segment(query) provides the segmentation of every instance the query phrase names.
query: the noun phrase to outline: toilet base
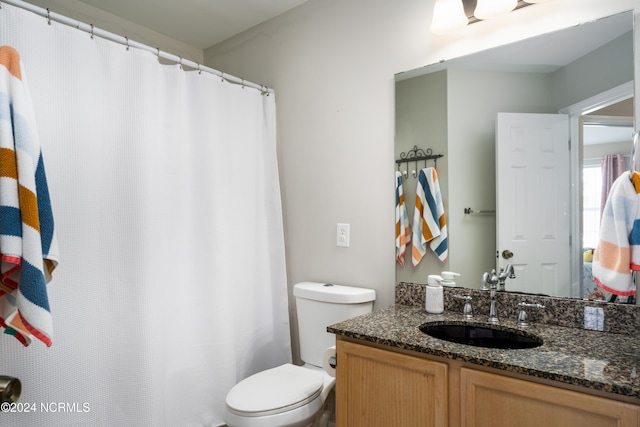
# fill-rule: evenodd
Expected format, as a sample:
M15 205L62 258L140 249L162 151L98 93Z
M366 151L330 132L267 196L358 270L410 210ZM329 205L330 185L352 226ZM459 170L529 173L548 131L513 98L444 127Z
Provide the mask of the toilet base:
M320 396L316 399L303 407L296 408L295 410L284 413L269 416L255 417L242 417L227 411L224 417L227 427L335 427L335 391L332 389L323 403Z
M319 412L311 426L314 427L335 427L335 391L333 388L328 395L321 410Z

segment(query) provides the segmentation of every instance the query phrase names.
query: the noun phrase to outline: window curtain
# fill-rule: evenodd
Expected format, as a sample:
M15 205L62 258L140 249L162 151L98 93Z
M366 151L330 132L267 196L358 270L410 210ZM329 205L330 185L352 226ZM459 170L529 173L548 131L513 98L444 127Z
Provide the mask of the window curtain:
M604 155L601 162L602 177L601 200L600 217L602 217L602 213L607 200L610 189L613 183L626 169L624 156L620 154L616 154L612 155Z
M148 427L221 426L225 395L231 387L246 376L291 360L281 203L275 149L275 95L265 96L258 91L223 82L216 76L181 69L180 65L161 65L153 54L125 47L48 20L4 3L0 12L0 43L13 46L21 54L33 101L48 178L61 256L61 261L48 288L54 327L52 348L35 343L26 349L9 335L0 334L0 374L18 377L23 382L21 402L34 404L35 412L0 413L0 425L19 427L117 426Z

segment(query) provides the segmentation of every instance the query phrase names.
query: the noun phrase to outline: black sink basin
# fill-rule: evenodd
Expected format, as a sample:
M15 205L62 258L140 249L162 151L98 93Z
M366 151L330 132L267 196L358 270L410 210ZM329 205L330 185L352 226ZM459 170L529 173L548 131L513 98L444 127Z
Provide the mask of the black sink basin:
M543 344L543 340L535 335L518 330L506 330L502 328L498 329L490 326L484 326L468 324L450 324L426 323L418 327L421 331L433 337L456 343L464 344L479 347L502 349L525 349L538 347Z

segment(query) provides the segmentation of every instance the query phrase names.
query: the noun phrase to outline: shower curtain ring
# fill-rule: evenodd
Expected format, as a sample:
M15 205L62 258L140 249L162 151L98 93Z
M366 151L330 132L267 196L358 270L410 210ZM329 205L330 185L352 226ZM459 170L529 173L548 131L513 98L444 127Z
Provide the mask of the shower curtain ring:
M51 25L51 21L50 10L49 8L45 9L47 10L47 19L48 25Z
M127 36L125 36L126 46L126 50L129 51L130 46L129 44L129 40Z
M197 63L197 68L199 76L201 73L202 72L200 67L201 67L199 63Z
M181 57L179 57L179 65L181 70L185 69L183 67L182 61L183 63L183 58Z
M221 77L221 81L224 82L225 80L224 76L224 72L221 72L220 77Z
M90 38L93 39L94 39L94 25L92 24L90 24L91 31L90 32Z

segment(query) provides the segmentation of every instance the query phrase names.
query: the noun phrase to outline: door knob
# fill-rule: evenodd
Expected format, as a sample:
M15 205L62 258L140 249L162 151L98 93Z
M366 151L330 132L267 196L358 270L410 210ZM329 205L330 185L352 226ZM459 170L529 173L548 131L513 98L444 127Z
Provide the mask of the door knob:
M508 249L504 249L502 253L502 257L505 259L509 259L513 257L514 254L509 250Z

